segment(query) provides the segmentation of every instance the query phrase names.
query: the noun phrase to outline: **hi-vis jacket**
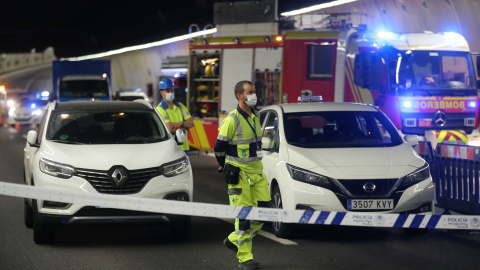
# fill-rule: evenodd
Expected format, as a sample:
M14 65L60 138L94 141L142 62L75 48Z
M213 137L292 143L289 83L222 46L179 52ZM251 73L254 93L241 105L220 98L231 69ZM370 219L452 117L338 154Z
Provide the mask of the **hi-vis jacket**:
M173 100L174 106L170 109L163 99L158 105L156 108L157 110L161 115L166 123L177 123L185 121L187 119L191 118L191 116L187 108L181 103L174 101ZM181 150L189 150L189 144L187 139L186 139L182 145L178 145ZM185 130L185 138L187 138L187 130L186 132Z
M254 110L249 116L238 105L235 110L231 111L222 123L214 148L214 150L218 163L223 167L225 163L229 163L240 168L242 170L254 174L263 174L263 167L261 161L261 157L257 156L257 150L261 149L261 143L262 135L259 117Z

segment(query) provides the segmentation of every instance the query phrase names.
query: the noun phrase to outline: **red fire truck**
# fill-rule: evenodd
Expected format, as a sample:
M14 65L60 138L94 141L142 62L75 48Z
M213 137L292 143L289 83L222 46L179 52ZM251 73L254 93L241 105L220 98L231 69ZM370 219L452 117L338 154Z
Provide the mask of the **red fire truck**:
M284 31L279 36L201 37L192 41L189 54L188 105L195 120L195 127L189 134L190 145L200 150L211 151L218 133L219 124L229 111L235 108L236 102L233 93L233 85L240 80L251 80L255 84L259 101L257 108L276 103L296 102L300 95L322 96L324 102L358 102L372 104L379 107L393 122L403 134L418 134L439 142L445 140L467 143L467 135L478 129L478 108L477 83L474 66L467 42L461 35L454 33L434 33L430 32L401 34L383 31L369 32L363 24L356 24L352 14L335 14L322 16L322 28L310 29L301 28Z

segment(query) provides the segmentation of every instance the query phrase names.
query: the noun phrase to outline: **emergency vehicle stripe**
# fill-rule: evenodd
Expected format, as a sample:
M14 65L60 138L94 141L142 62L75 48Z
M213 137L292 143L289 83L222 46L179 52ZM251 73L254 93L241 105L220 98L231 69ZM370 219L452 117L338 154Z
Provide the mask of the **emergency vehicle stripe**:
M403 226L405 223L408 217L408 214L400 214L396 221L395 222L393 226L393 227L398 228L403 227Z
M192 146L197 148L201 148L201 145L199 139L198 140L197 130L199 127L197 120L195 124L195 127L194 127L189 130L193 140L193 144Z
M468 140L465 133L463 132L458 131L454 130L450 130L451 136L453 135L457 140L461 140L466 144L468 144Z
M348 57L347 59L347 66L346 75L349 82L350 88L354 97L355 102L360 102L360 96L358 92L359 91L358 88L354 82L352 72L352 62Z
M334 225L340 225L346 214L345 212L339 212L335 215L334 219L333 219L331 224Z
M246 219L246 218L252 209L252 207L243 207L239 213L238 214L236 218L239 219Z
M413 220L411 224L410 223L410 228L419 228L422 222L425 217L424 215L416 215Z
M321 211L316 221L315 220L315 224L325 224L326 221L330 213L331 212Z
M426 228L435 228L441 218L441 215L432 215L429 220L427 226L426 224Z
M196 135L198 143L203 149L211 149L211 147L207 138L205 130L203 124L200 119L196 124L195 122ZM197 127L197 123L201 123L198 125Z
M443 142L447 134L447 131L443 130L441 131L436 131L437 141L437 142L441 143L439 142Z
M314 213L314 211L310 210L306 210L303 214L299 221L299 223L308 223Z

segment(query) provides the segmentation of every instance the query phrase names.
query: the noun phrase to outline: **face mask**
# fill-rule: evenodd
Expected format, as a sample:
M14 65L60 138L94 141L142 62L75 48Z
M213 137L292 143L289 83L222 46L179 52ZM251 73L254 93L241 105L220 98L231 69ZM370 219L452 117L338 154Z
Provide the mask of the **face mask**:
M247 100L244 100L245 104L250 107L251 107L255 106L257 102L257 98L256 94L250 94L252 95L247 95Z
M174 93L166 93L166 98L165 96L166 101L172 102L174 99Z

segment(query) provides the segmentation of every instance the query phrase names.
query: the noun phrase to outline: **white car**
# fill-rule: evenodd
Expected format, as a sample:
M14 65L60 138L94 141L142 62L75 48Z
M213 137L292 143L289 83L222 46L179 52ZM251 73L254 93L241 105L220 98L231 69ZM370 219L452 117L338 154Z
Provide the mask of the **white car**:
M262 142L264 172L268 179L273 207L291 210L297 209L321 211L402 213L415 214L433 214L434 187L427 163L411 147L418 143L418 136L409 135L402 139L397 130L386 116L373 106L362 104L327 102L329 103L304 103L272 105L261 110L260 115L263 133ZM276 235L280 237L292 236L292 224L275 222L272 227Z
M24 167L25 184L33 186L63 188L68 190L102 194L125 195L136 197L169 200L192 201L193 191L193 181L192 172L188 157L176 146L185 139L180 133L175 136L171 135L158 112L147 101L80 101L78 102L54 102L49 104L38 129L28 131L25 149ZM25 199L25 226L34 228L34 241L38 244L47 243L53 240L55 227L82 224L98 224L133 223L138 222L170 225L172 237L184 239L190 236L191 218L186 216L103 208L94 205L70 204L61 202Z
M39 124L43 113L49 100L34 99L28 98L27 99L23 99L15 105L11 107L8 112L8 122L13 128L16 124L25 125Z

